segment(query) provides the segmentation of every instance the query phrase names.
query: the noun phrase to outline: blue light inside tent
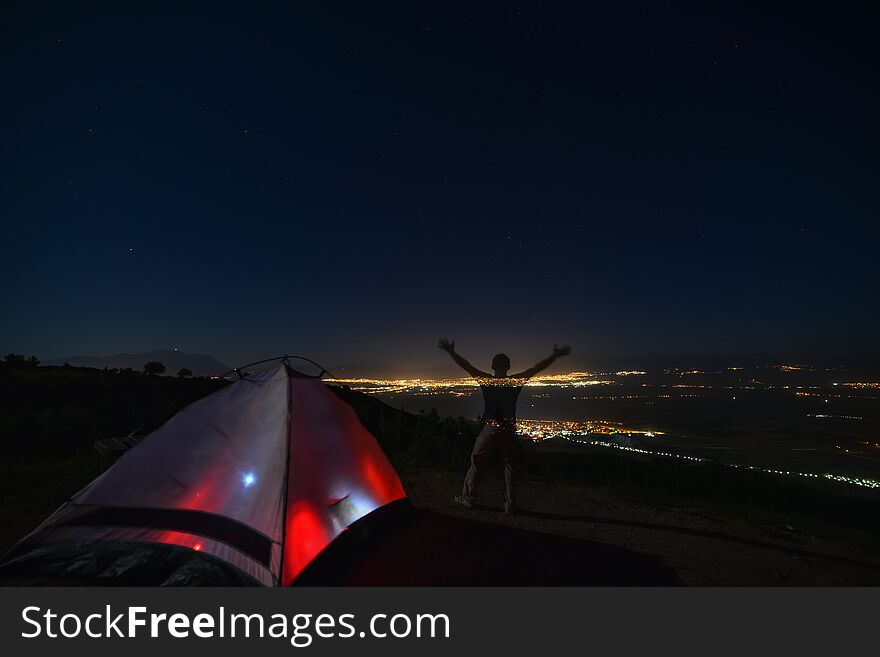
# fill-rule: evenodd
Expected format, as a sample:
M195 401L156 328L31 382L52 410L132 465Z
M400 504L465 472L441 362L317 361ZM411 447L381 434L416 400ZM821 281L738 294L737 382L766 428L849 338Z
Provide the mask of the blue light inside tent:
M249 472L242 476L242 482L245 488L249 488L256 482L257 478L253 473Z

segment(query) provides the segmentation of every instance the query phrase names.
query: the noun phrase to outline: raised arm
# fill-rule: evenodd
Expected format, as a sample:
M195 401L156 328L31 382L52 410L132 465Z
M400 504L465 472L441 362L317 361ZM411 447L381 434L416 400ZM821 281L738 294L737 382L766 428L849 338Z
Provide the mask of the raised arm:
M474 378L482 378L491 377L491 375L476 368L472 365L455 351L455 345L454 341L450 341L445 338L441 338L438 343L438 347L448 353L454 361Z
M532 367L520 373L511 375L511 378L525 378L527 379L532 377L547 367L560 357L569 355L571 352L571 348L567 345L560 346L554 345L553 351L551 355L536 364Z

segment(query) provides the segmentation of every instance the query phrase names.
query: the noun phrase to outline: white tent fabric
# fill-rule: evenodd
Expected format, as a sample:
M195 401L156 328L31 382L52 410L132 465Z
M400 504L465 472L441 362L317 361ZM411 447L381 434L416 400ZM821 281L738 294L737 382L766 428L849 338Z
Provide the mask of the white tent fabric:
M399 479L373 436L363 427L353 410L316 378L303 377L283 363L273 369L244 378L188 406L129 451L116 464L81 491L23 542L29 545L118 542L146 543L181 546L219 559L266 585L288 585L340 532L375 509L406 496Z

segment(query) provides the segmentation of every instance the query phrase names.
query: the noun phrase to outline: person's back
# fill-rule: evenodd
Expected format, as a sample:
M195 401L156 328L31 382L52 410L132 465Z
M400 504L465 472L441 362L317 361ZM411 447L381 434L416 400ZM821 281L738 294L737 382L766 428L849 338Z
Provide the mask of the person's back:
M516 423L516 405L525 380L508 377L492 377L478 379L484 400L483 421L491 420L497 422Z
M471 464L464 481L462 495L455 497L456 502L470 509L474 504L478 477L484 464L496 453L500 456L504 468L505 488L504 511L510 514L515 508L513 459L515 451L516 427L516 406L520 392L527 380L545 368L559 357L570 353L570 347L555 347L551 356L539 362L533 367L518 374L508 375L511 360L504 354L495 355L492 362L493 375L477 369L455 352L455 344L443 338L439 342L438 347L449 353L452 359L479 382L484 401L483 421L484 425L475 442L471 457Z

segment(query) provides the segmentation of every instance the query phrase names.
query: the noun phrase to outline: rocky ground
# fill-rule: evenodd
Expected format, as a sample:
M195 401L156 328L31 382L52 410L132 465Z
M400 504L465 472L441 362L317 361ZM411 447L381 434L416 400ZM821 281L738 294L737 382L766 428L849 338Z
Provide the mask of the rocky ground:
M598 542L660 557L676 574L683 584L697 586L738 585L805 586L814 585L880 585L880 554L865 546L871 539L851 531L823 526L819 532L813 528L793 526L771 517L735 518L722 511L694 508L653 506L619 497L605 491L570 485L549 486L536 481L520 481L518 489L520 513L507 517L501 510L501 483L499 477L488 477L480 494L481 505L473 509L462 508L452 501L460 488L460 476L442 471L422 469L403 472L413 505L433 512L486 523L505 524L520 529Z

